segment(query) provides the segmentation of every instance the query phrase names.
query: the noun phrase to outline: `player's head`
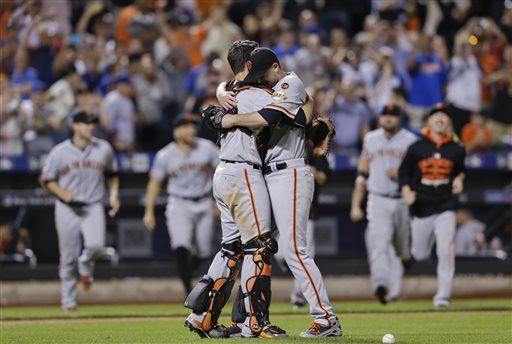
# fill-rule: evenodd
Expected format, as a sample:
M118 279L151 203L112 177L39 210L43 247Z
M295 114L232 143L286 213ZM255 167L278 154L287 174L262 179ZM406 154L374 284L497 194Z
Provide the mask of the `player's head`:
M432 131L437 134L442 135L447 135L451 130L451 120L448 114L448 112L444 104L440 103L433 107L428 114L427 123L427 127Z
M382 128L386 131L390 132L394 132L398 130L401 124L401 119L402 111L400 107L392 103L390 103L383 107L380 113L379 119L379 123Z
M246 69L246 63L248 60L252 51L257 48L258 48L259 44L257 42L249 40L237 40L231 44L228 51L227 58L229 64L232 70L235 75L242 72Z
M189 114L182 114L177 117L174 122L173 132L173 136L176 142L185 144L189 145L193 145L196 141L197 127L199 120L196 116Z
M285 73L275 53L270 48L256 48L251 54L247 63L247 67L249 71L248 75L244 78L244 83L251 84L263 83L272 88L279 80L285 76Z
M82 140L88 141L92 138L96 122L98 124L98 117L91 113L86 112L82 110L79 110L72 114L72 121L73 135L78 138Z

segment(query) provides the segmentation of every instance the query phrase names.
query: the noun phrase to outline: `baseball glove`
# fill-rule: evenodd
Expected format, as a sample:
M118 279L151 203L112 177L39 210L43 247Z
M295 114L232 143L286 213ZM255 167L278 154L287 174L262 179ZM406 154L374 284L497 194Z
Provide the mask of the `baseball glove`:
M222 119L226 114L225 110L217 106L209 105L201 111L201 118L203 122L209 127L215 130L222 130Z
M316 116L308 127L307 134L308 141L312 147L313 153L316 156L326 156L329 152L333 139L336 133L335 130L335 126L329 116L325 115L325 116Z

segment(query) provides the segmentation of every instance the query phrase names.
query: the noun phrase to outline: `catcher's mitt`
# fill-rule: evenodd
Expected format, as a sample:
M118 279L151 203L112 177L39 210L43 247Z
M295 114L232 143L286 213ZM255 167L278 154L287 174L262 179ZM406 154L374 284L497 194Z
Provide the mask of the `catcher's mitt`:
M211 105L209 105L201 111L201 118L204 123L211 128L217 130L221 130L222 128L222 119L226 114L225 110L217 106Z
M327 116L323 116L314 118L310 124L307 129L307 136L308 140L312 147L313 153L316 156L326 156L329 152L333 139L335 135L335 126L331 119Z

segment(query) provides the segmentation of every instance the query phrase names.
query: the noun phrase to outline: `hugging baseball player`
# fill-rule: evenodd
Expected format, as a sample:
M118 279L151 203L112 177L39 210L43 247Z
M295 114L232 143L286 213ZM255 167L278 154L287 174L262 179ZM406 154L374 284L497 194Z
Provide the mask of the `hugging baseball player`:
M79 277L84 290L89 290L92 285L94 262L102 254L102 250L105 245L106 228L104 208L102 202L105 192L105 175L107 179L110 196L110 206L109 215L114 217L120 206L118 197L119 179L117 175L117 164L113 149L109 143L103 140L93 137L94 125L99 121L96 116L80 110L72 114L72 123L73 134L72 138L60 143L51 150L45 162L40 179L43 187L53 194L58 198L55 204L55 221L58 239L60 256L59 274L61 281L61 303L64 311L75 311L77 304L77 293L76 286Z
M314 337L342 336L342 331L338 319L334 313L328 298L322 275L312 258L307 254L306 237L308 218L314 187L313 175L306 159L306 125L311 122L313 102L305 102L308 98L302 81L293 73L285 74L274 52L266 48L258 48L252 52L248 62L249 73L244 80L244 84L250 85L262 81L273 87L272 101L259 111L242 115L227 115L219 108L206 115L212 122L214 127L226 129L234 127L261 128L269 126L260 137L264 139L264 161L263 172L270 198L275 221L280 233L279 244L288 265L301 286L304 295L310 305L311 314L315 320L309 329L301 333L301 337Z
M210 257L213 232L214 213L211 196L212 188L211 176L218 163L218 147L210 141L196 137L197 125L200 119L188 114L177 116L174 122L173 135L175 140L157 152L150 174L150 179L147 186L145 215L143 221L148 230L153 231L155 227L154 204L159 194L162 182L168 180L167 187L168 199L166 211L167 228L169 233L171 248L175 251L178 273L188 294L191 290L191 273L193 269L193 259L205 259Z
M272 256L277 250L277 244L270 234L271 213L269 196L262 172L262 162L253 132L242 127L222 132L220 136L220 162L214 174L213 183L214 196L221 214L222 234L222 249L215 257L208 272L199 282L187 299L185 305L193 310L184 324L202 337L249 337L272 338L286 336L286 332L277 326L271 324L269 319L271 263ZM271 101L272 91L264 87L249 86L239 87L239 82L248 74L246 62L251 52L257 47L257 43L252 41L235 41L228 50L228 60L235 76L235 81L230 83L229 88L235 91L238 111L250 112L259 110ZM228 329L217 323L223 307L229 298L236 278L240 271L239 264L241 259L241 288L237 296L232 316L234 323Z
M399 169L399 182L405 202L409 205L412 217L411 227L412 245L412 254L415 260L421 261L429 258L434 242L436 243L438 288L433 300L435 307L449 307L451 300L452 283L455 270L455 250L456 218L455 211L457 204L457 197L463 190L463 183L465 175L465 148L453 140L449 115L443 104L438 104L429 112L426 127L422 130L422 138L409 147Z
M398 169L407 149L416 139L415 135L400 126L402 112L401 108L394 104L388 104L382 108L379 118L380 128L365 134L362 152L358 165L358 172L353 193L350 217L354 222L362 219L364 215L361 206L365 191L368 190L367 214L368 224L365 237L372 289L381 303L385 304L390 300L395 300L399 297L401 289L401 282L404 270L402 263L406 264L410 259L409 243L410 239L410 223L407 206L400 193L398 185Z

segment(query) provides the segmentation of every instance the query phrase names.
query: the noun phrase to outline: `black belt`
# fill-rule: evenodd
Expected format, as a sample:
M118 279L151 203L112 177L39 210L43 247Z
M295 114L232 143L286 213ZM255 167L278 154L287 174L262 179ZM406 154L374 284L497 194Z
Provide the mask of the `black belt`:
M282 163L276 163L275 166L275 171L269 166L264 166L263 169L263 174L269 174L269 173L278 171L286 169L288 166L289 165L285 162L280 162ZM309 163L308 159L304 159L305 166L306 165L310 164Z
M398 195L384 194L379 193L375 192L371 192L369 193L374 194L382 197L394 199L398 199L402 198L402 195Z
M261 166L259 166L259 165L246 162L242 162L227 160L222 159L221 161L226 163L233 164L243 163L253 167L253 169L260 170L261 170Z
M173 197L194 202L197 202L209 196L209 194L207 194L197 197L187 197L176 195L172 195L172 194L169 196Z

